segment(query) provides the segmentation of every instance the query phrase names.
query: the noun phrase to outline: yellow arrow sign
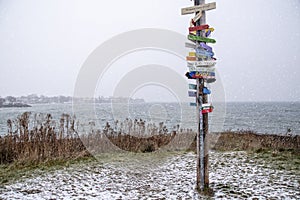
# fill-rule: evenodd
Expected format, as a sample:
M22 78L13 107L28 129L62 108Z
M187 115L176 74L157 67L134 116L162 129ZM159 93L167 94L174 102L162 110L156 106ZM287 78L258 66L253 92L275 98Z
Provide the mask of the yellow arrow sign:
M210 29L205 29L205 33L206 33L210 30L212 32L214 32L215 29L213 28L208 28ZM193 31L189 33L196 35L197 33L197 31Z
M189 56L192 57L196 57L196 52L189 52Z

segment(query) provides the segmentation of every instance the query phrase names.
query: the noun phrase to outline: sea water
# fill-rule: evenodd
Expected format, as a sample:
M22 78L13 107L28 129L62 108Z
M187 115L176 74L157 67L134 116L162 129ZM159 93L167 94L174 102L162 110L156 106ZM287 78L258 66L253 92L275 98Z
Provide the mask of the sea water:
M59 121L61 114L66 113L72 115L76 114L76 118L82 124L87 124L92 121L96 122L100 129L104 127L107 121L112 124L116 120L125 120L126 118L135 119L141 119L155 123L163 122L170 131L175 126L179 124L181 128L197 130L197 116L196 107L190 107L188 103L156 103L118 104L104 103L102 104L84 105L73 107L73 104L36 104L29 108L0 108L0 135L7 133L7 120L10 119L14 120L24 112L31 112L32 116L37 113L51 114L54 120ZM230 102L225 104L214 104L215 108L214 112L210 114L209 125L210 123L210 131L217 132L227 130L237 131L238 130L251 130L263 134L285 134L300 135L300 102Z

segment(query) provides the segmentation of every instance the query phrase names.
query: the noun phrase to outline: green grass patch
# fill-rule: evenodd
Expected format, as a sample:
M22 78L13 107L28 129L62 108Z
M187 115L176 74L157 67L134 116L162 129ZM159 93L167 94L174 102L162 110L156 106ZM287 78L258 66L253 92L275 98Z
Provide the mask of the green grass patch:
M260 149L255 151L249 152L249 155L255 159L260 160L263 162L268 163L268 168L271 168L281 170L293 170L300 171L300 154L291 149L283 150L284 149L276 150Z
M93 157L89 156L84 156L86 157L82 157L73 159L59 159L46 161L42 163L30 162L17 162L10 164L0 165L0 185L9 184L21 179L33 177L33 175L37 175L56 170L66 168L64 167L69 167L70 165L89 162L95 160Z

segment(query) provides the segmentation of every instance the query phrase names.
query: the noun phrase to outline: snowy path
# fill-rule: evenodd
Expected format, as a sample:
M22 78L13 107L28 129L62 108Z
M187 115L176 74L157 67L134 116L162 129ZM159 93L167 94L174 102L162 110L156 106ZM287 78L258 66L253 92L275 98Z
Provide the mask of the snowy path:
M13 184L0 188L0 199L197 199L201 198L195 191L195 155L192 153L179 153L171 156L155 156L151 155L121 156L108 162L95 161L89 163L73 165L63 170L59 170L40 175L34 178L29 178ZM215 194L214 199L251 199L256 197L260 199L300 199L300 172L296 170L275 170L270 167L260 159L249 160L249 155L244 152L220 153L212 152L210 157L211 165L210 181Z

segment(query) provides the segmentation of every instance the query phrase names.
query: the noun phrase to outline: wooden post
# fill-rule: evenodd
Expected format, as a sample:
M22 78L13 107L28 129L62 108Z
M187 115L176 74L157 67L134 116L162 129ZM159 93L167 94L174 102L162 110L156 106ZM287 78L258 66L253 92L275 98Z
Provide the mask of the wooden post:
M208 136L209 132L208 133L209 129L208 118L208 113L204 113L206 114L203 114L203 131L204 149L204 189L208 189L209 187L209 140ZM206 94L204 95L203 96L203 103L208 103L208 95Z
M206 137L208 134L209 127L208 118L208 113L204 113L206 114L203 114L203 139L204 149L203 147L204 153L204 190L208 189L209 187L209 148L208 137ZM206 15L205 11L202 11L202 16L200 19L200 25L206 24ZM202 96L203 98L202 102L204 103L202 104L208 103L208 96L207 94L203 94ZM205 4L205 0L200 0L200 5L203 4ZM203 30L201 37L205 37L205 34ZM203 83L202 90L204 86L204 80Z
M197 79L197 89L198 87L197 96L197 118L198 122L197 141L197 175L196 186L198 190L203 191L209 188L209 182L208 163L209 159L208 154L208 144L206 136L208 133L208 114L202 114L201 110L202 108L202 104L204 103L208 103L208 96L203 94L204 80L204 79L200 78L202 79ZM206 24L206 17L205 10L201 10L202 13L196 12L196 16L201 16L200 20L196 22L196 26L198 26ZM205 0L194 0L195 7L196 6L204 4L205 4ZM197 36L200 36L205 37L204 31L201 35L201 31L197 31Z
M203 164L203 160L201 157L201 150L202 144L201 140L202 132L203 125L202 127L202 115L201 111L202 105L202 91L200 90L201 84L202 86L203 79L196 79L198 91L197 89L197 112L196 110L198 126L197 133L197 164L196 171L197 169L196 182L196 187L198 190L202 190L204 187L203 181L204 175L202 169L201 171L201 167ZM194 0L194 5L196 6L200 5L200 0ZM197 21L195 26L199 26L201 22ZM197 35L200 35L200 31L197 31ZM196 15L198 14L197 12Z
M205 103L207 108L208 98L207 92L203 92L206 82L215 82L215 74L213 70L203 69L201 67L215 66L216 62L215 59L206 60L205 58L213 56L212 48L205 44L208 43L215 43L215 40L207 37L210 33L206 34L204 30L208 28L211 32L215 30L206 24L206 11L211 10L216 8L216 2L205 4L205 0L194 0L194 6L181 9L181 15L191 14L195 14L195 17L191 20L191 24L189 31L188 39L196 43L196 44L185 43L187 48L195 48L196 52L196 56L192 53L187 57L188 65L190 73L185 75L189 78L195 78L197 83L196 87L197 91L196 98L196 103L192 103L189 105L197 107L197 117L198 127L196 139L197 147L197 165L196 188L200 191L210 195L212 191L209 188L209 149L208 132L209 128L208 121L208 113L213 111L210 106L210 110L202 110ZM188 95L191 96L195 96L195 92ZM196 36L194 32L194 31L196 31Z

